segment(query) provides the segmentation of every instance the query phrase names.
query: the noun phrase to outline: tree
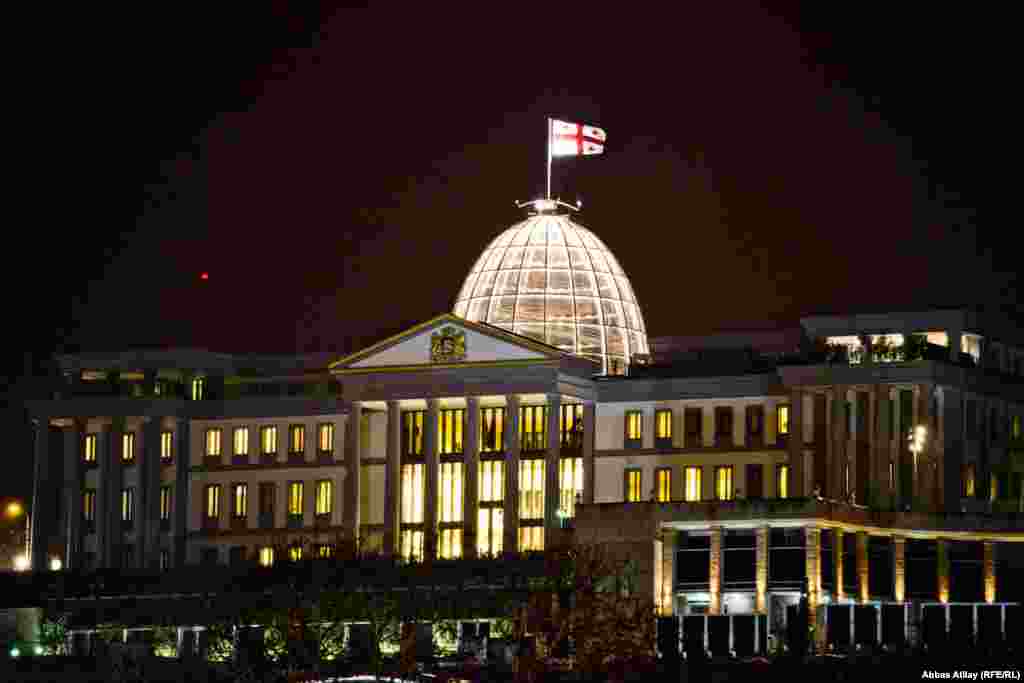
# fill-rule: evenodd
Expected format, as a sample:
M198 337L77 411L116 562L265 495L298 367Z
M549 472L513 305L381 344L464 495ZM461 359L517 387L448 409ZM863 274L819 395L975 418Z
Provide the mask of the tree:
M537 635L537 658L548 669L563 668L567 665L589 676L625 666L632 668L653 666L656 645L656 608L653 599L639 595L636 590L637 567L627 559L613 559L602 545L578 543L566 548L549 551L547 555L548 572L545 587L531 592L527 618L527 629ZM567 649L574 651L570 657L564 657Z

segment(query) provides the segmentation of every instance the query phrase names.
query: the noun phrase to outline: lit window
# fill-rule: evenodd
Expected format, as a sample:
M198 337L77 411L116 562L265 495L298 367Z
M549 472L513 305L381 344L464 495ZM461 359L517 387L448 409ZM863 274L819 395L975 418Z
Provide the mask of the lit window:
M830 345L840 347L845 347L847 355L848 362L852 364L857 364L861 362L863 358L863 346L859 337L855 335L828 337L826 341Z
M998 495L998 479L996 473L990 473L990 485L989 498L990 502L996 502Z
M641 482L642 474L640 469L634 469L630 468L625 470L625 488L624 497L626 502L636 502L642 500L642 493Z
M777 468L777 498L789 498L789 481L790 465L779 465Z
M191 390L192 400L198 401L199 400L203 400L205 391L205 378L198 377L194 379L193 377Z
M277 430L276 426L266 426L261 428L260 432L261 440L261 452L265 455L276 455L277 451Z
M161 486L160 493L160 521L170 521L172 506L172 487L164 485L166 486Z
M221 438L222 434L220 429L206 429L206 457L220 457L221 453Z
M848 462L843 462L843 489L844 495L849 495L852 489L851 474L851 469Z
M402 455L410 456L417 455L423 455L423 432L425 411L404 411L402 414Z
M329 480L319 480L316 485L315 515L320 516L330 516L333 509L333 481Z
M559 465L559 495L560 509L565 517L574 517L576 500L578 495L582 496L583 488L583 463L582 458L561 458Z
M967 464L963 465L962 476L962 497L966 497L970 498L975 496L975 466L972 462Z
M438 453L443 454L461 454L463 450L463 431L464 409L446 409L439 411L438 422Z
M656 475L656 497L659 502L671 502L671 476L672 472L670 468L658 468L655 473Z
M244 519L247 515L247 483L237 483L233 485L232 506L232 516L237 519Z
M889 488L894 489L896 485L896 465L895 461L889 461Z
M504 450L503 434L505 409L498 407L496 408L485 408L481 409L480 421L481 425L480 448L481 452L499 452Z
M664 442L671 442L672 436L672 411L667 409L660 409L655 411L655 439Z
M289 453L298 454L304 453L305 450L304 439L305 430L303 425L291 425L289 428Z
M135 432L126 432L122 434L122 461L126 463L133 463L135 460Z
M961 352L970 355L976 364L980 358L981 344L983 338L979 335L967 333L963 333L961 337Z
M261 566L268 567L274 564L274 548L270 546L265 546L260 548L259 553L259 563Z
M303 549L301 545L296 544L291 546L290 545L288 552L290 561L295 562L300 561L303 556Z
M86 434L84 442L84 447L83 460L87 463L97 463L97 434Z
M462 522L463 518L463 501L462 462L446 462L439 465L439 485L440 489L438 499L438 521L442 523Z
M129 487L121 490L121 518L123 522L132 522L134 519L134 489Z
M544 471L545 461L538 459L520 460L520 476L519 480L520 494L520 506L519 511L521 520L537 519L544 520Z
M83 493L83 520L90 523L95 522L96 502L96 489L86 489Z
M544 526L521 526L519 530L519 551L523 552L544 551Z
M927 343L940 346L947 347L949 346L949 341L948 334L942 330L938 332L926 332L924 335Z
M210 520L218 519L220 515L220 501L221 487L218 483L205 486L205 517Z
M164 462L170 462L173 458L173 433L169 431L165 431L161 433L161 460Z
M401 487L401 523L412 524L424 523L424 499L425 485L423 464L406 464L402 466Z
M731 500L733 497L733 470L732 466L718 466L716 469L716 496L718 500Z
M329 544L317 544L315 551L315 556L319 558L330 558L334 556L334 549L333 545Z
M502 502L504 498L504 463L501 461L480 461L479 498L479 503L494 502Z
M787 404L777 405L777 413L778 435L788 435L790 431L790 406Z
M249 452L248 440L249 432L247 427L234 428L233 435L233 452L235 456L247 456Z
M478 512L478 528L477 532L478 546L478 555L483 556L494 556L500 554L503 548L503 509L497 508L481 508Z
M318 430L318 449L320 453L329 454L333 454L334 450L334 423L324 423L319 425Z
M424 531L416 529L403 529L400 534L400 555L408 561L422 562L424 550Z
M583 442L584 426L583 422L584 406L581 404L570 404L561 406L561 419L560 428L561 446L564 448L581 448Z
M1011 422L1011 437L1014 439L1021 439L1021 433L1022 419L1020 415L1013 415Z
M442 529L440 531L438 553L440 559L457 559L462 557L462 529L454 528Z
M640 445L642 438L642 415L640 411L627 411L625 414L625 439L626 445Z
M297 481L288 483L288 504L287 511L290 516L299 517L303 516L303 482Z
M702 471L700 467L696 466L689 466L684 469L684 497L687 502L696 502L701 500L702 496Z
M520 423L519 428L521 447L521 451L538 451L547 449L547 418L548 410L547 406L522 406L520 410Z

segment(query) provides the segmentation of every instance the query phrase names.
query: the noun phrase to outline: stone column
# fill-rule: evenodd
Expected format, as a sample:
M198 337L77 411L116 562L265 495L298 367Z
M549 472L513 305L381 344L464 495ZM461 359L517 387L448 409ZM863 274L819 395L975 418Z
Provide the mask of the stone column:
M144 568L153 568L156 555L153 551L158 532L160 466L159 453L161 420L157 417L144 417L136 436L142 442L137 444L138 496L136 532L136 550L137 566Z
M804 470L803 418L803 399L804 393L798 389L793 389L791 393L789 423L788 447L790 468L790 485L791 489L789 493L790 497L799 498L807 495L811 492L805 490L804 484L806 477ZM824 457L822 453L815 453L814 458Z
M870 595L869 590L869 578L868 543L869 539L867 533L863 531L858 531L856 535L857 569L859 596L862 603L867 603Z
M661 533L660 549L661 555L655 560L660 562L660 585L655 586L657 592L656 599L659 609L659 614L663 616L673 616L674 574L678 533L675 529L662 528Z
M820 529L813 527L806 527L805 556L805 564L807 579L808 627L816 627L816 641L825 635L817 627L817 619L818 605L820 601L821 586L820 557L821 548L820 543Z
M100 471L101 489L99 497L103 498L106 504L103 514L104 536L100 552L101 566L108 567L120 566L120 559L118 555L124 535L121 526L120 511L120 497L123 484L123 470L121 462L122 439L125 429L125 418L119 415L112 420L105 434L104 452L99 456L104 458L107 466L105 475L102 462Z
M174 431L174 444L173 451L175 475L175 483L172 502L173 508L172 526L174 546L172 564L177 568L184 566L186 559L186 540L188 531L189 509L191 503L189 493L189 476L191 456L190 443L190 424L188 420L180 417L176 420Z
M997 578L996 574L995 559L996 547L994 541L983 541L983 580L984 598L986 603L994 603L996 594L996 584Z
M874 506L886 506L891 500L891 492L888 488L888 474L889 448L888 433L885 428L889 416L888 388L884 385L880 384L875 386L872 399L872 412L870 456L871 460L870 474L872 483L877 493ZM893 430L890 424L889 431Z
M65 533L66 543L64 566L68 569L79 569L81 564L81 556L83 505L82 494L84 483L82 456L86 426L85 420L75 419L70 427L64 431L64 505L67 512Z
M398 550L400 515L401 441L401 414L399 402L395 400L387 401L386 452L385 475L383 552L386 556L397 554Z
M596 409L594 401L585 401L584 406L584 435L582 447L582 459L584 471L584 481L583 504L593 504L595 500L595 490L596 482L594 457L595 443Z
M901 603L905 602L905 537L892 536L894 598L896 602Z
M506 409L504 426L506 450L505 465L504 528L503 548L505 553L513 554L518 552L519 515L519 473L520 451L519 425L520 417L520 401L518 396L509 394L506 398Z
M466 417L464 427L464 490L463 501L464 505L463 516L463 557L470 558L477 558L477 543L479 476L480 407L478 397L467 397Z
M844 531L838 527L833 530L833 546L834 594L837 602L845 599L845 589L843 580L844 566L843 546L844 542Z
M360 539L360 505L361 463L360 440L362 413L362 404L358 401L353 401L350 407L345 432L345 484L344 513L342 524L346 540L353 543L358 547ZM287 427L283 438L288 438Z
M846 461L846 450L847 432L845 418L846 386L839 385L834 388L831 398L832 402L830 413L830 452L828 462L828 474L829 482L826 488L826 496L833 499L845 499L843 495L843 465Z
M28 541L28 557L32 571L42 571L48 568L47 548L48 542L54 531L52 521L54 506L53 496L54 482L50 481L51 468L49 446L49 417L44 415L33 417L34 451L34 486L30 524L30 535Z
M558 513L560 507L559 492L560 434L561 395L553 393L548 395L547 434L547 446L545 454L545 485L544 504L545 526L545 548L559 537L561 532Z
M943 603L947 603L949 599L950 585L950 579L948 549L948 541L945 539L936 539L936 546L937 578L937 596L939 601Z
M915 425L924 425L928 431L924 450L919 455L915 473L914 492L914 498L921 503L924 510L933 511L934 507L932 498L934 493L932 464L932 444L935 437L930 424L930 385L925 384L916 386L914 396L917 419Z
M763 615L767 614L767 593L769 557L768 546L770 530L768 526L760 526L756 532L756 596L755 613Z
M709 580L709 593L710 597L708 609L708 615L721 615L722 549L722 527L713 525L710 530L710 557Z
M439 399L428 399L424 425L425 494L424 499L424 559L429 562L437 558L438 525L439 454L438 441L438 431L440 404Z

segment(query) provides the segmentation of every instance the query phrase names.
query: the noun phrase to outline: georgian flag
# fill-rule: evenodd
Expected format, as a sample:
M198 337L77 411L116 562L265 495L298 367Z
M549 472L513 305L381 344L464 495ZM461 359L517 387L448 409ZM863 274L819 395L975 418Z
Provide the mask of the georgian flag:
M572 156L602 154L606 135L604 130L596 127L557 120L552 120L551 156Z

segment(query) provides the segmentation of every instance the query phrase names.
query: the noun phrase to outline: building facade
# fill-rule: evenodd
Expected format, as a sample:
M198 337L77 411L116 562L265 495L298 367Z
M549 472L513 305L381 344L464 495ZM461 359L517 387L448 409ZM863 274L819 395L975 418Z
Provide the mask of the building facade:
M761 614L779 629L803 591L815 615L820 604L1001 604L1009 601L998 571L1024 544L1024 336L1004 323L961 310L804 318L791 334L652 341L653 362L633 292L611 257L568 274L575 301L562 294L551 310L572 321L519 328L514 306L549 295L510 293L513 319L506 326L464 318L473 307L490 315L505 303L493 288L515 239L546 249L546 278L561 266L561 251L607 251L599 242L565 245L568 219L549 215L547 224L534 217L482 257L455 309L353 355L264 358L189 350L62 356L63 384L50 400L33 403L36 473L31 545L32 567L43 568L56 556L71 570L106 567L168 569L188 564L273 563L334 553L341 542L421 561L541 550L577 538L615 546L638 563L641 584L665 615ZM598 266L618 288L608 310L623 316L620 332L602 312ZM630 346L640 349L626 375L618 364ZM584 336L601 344L581 354Z

